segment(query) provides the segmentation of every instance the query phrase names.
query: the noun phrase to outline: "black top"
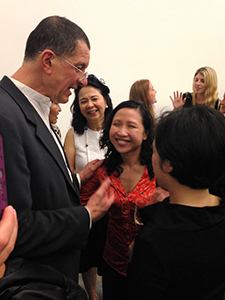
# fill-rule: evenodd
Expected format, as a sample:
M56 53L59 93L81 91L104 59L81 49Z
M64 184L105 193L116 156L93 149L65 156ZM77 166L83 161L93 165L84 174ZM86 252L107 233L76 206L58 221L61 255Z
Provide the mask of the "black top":
M167 199L162 202L146 207L141 210L141 215L145 225L136 237L133 258L128 270L128 277L130 284L130 299L151 299L156 300L163 299L180 300L223 299L225 288L225 204L223 200L220 205L215 207L192 207L168 203L169 199Z
M193 105L193 101L192 103L193 98L191 93L188 92L183 94L183 100L186 96L186 100L185 103L183 107L187 108L188 107ZM215 107L214 108L218 110L220 107L220 103L219 99L217 99L215 105Z

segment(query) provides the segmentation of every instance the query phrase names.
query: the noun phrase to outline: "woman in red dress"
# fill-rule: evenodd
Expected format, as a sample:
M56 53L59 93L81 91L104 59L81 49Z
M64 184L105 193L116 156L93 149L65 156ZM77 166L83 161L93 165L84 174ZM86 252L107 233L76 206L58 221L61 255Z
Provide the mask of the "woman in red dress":
M129 247L132 244L136 234L140 227L135 221L135 216L138 209L156 202L156 197L153 196L156 188L156 181L151 162L152 150L152 144L154 136L154 126L153 119L149 111L143 104L136 101L131 100L122 102L114 109L108 120L100 140L100 144L102 148L108 148L103 165L98 169L93 177L81 190L81 200L85 203L106 177L109 177L111 181L110 189L114 191L115 200L108 213L109 221L108 219L107 236L103 256L104 260L103 273L103 296L104 300L115 299L126 299L127 269L129 262Z

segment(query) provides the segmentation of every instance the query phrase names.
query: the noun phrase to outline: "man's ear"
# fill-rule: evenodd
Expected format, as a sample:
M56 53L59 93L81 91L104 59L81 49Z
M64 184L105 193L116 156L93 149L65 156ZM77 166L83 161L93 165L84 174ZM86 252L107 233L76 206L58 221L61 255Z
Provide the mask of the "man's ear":
M170 161L166 159L162 162L162 169L165 173L169 173L173 170L173 166L172 166Z
M49 75L51 74L52 70L52 61L56 56L53 51L47 49L45 50L41 53L41 64L44 71Z

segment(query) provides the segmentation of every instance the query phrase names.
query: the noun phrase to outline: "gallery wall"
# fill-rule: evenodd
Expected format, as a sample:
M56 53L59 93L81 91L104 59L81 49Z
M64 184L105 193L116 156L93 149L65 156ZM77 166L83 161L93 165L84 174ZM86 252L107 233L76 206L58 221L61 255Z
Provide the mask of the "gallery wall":
M83 28L91 41L91 60L87 71L105 80L111 91L111 97L115 106L122 101L128 99L129 88L136 79L149 78L157 91L157 104L155 104L155 110L158 116L162 110L173 109L169 97L175 89L183 92L191 91L194 72L201 66L211 66L216 70L218 77L218 85L220 99L225 91L225 70L224 66L225 50L225 0L219 0L131 0L68 0L60 1L51 0L47 1L39 0L0 0L0 78L4 75L12 75L22 63L25 45L27 37L40 20L49 15L58 15L67 17ZM63 139L70 125L71 114L69 109L73 99L72 95L67 104L62 105L62 111L59 117L58 124L62 132Z

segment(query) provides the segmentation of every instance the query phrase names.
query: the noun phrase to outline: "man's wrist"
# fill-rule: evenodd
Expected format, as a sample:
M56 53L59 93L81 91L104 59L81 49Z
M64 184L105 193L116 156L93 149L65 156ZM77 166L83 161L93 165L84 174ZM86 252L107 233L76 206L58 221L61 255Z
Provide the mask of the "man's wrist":
M92 224L92 220L91 215L89 210L86 206L86 204L84 207L87 211L89 215L90 219L90 223L89 227L91 230Z

